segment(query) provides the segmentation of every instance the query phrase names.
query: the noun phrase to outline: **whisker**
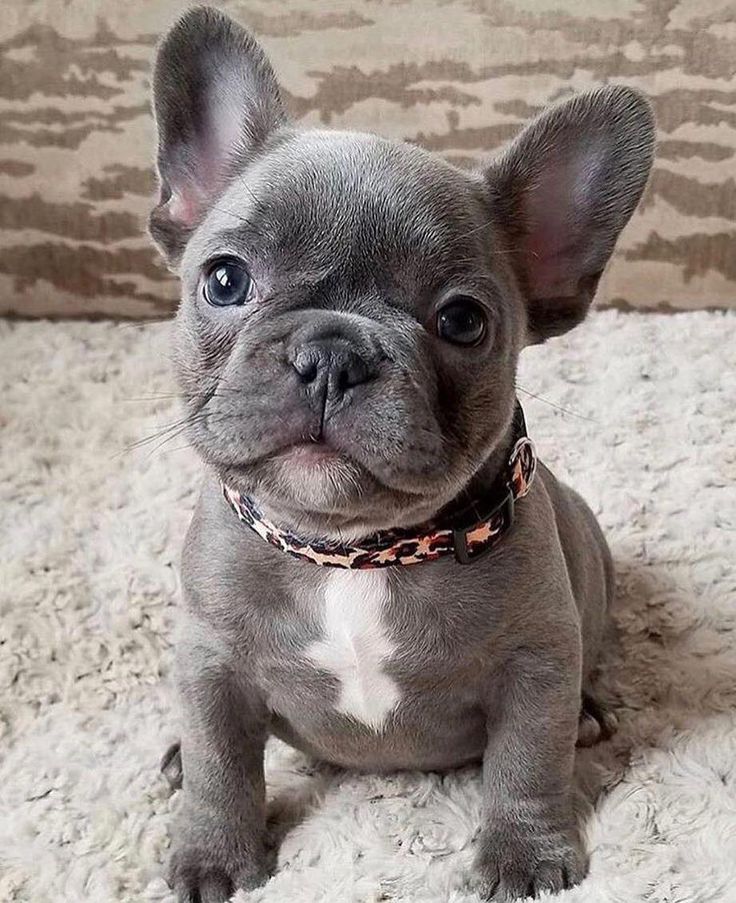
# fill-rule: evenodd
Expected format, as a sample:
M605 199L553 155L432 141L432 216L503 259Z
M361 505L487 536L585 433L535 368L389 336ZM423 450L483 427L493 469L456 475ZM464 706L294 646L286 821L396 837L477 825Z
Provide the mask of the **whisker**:
M183 430L204 418L205 414L200 411L193 416L189 414L183 418L175 422L164 427L152 435L144 437L131 443L124 448L119 454L128 453L155 441L177 430Z
M239 177L239 181L241 185L244 189L250 196L253 201L257 204L258 200L252 190L247 184L242 174Z
M166 317L153 317L147 318L139 322L122 322L117 324L117 329L143 329L150 326L159 325L173 322L175 314L172 311L172 314Z
M164 394L143 396L138 397L134 396L123 397L116 400L118 402L134 402L139 403L163 400L182 400L188 397L180 393L172 393L168 394Z
M215 206L210 209L212 209L223 214L231 216L239 221L243 223L247 223L248 219L238 214L233 211Z
M149 459L166 444L184 433L190 424L186 423L177 430L164 438L149 451L147 458Z
M564 407L550 400L523 387L517 383L515 388L519 391L530 397L540 401L556 410L568 415L590 422L595 423L599 422L596 418L581 414L577 412Z
M190 443L186 443L183 445L168 448L166 452L172 453L184 450L193 450L194 446Z
M149 453L147 457L149 458L169 442L185 433L189 426L203 421L205 416L201 410L194 415L194 416L182 423L178 429L163 438ZM223 421L229 419L229 415L222 415L209 418L209 424L218 423ZM169 451L180 450L184 448L194 448L191 443L187 441L187 444L174 449L166 449ZM151 437L148 441L159 437Z

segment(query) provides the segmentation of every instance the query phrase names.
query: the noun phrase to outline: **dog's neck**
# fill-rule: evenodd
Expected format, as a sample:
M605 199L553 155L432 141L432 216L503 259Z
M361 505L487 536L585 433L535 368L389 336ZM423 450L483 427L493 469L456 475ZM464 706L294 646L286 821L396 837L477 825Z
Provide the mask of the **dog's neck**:
M283 530L314 540L356 543L377 533L395 530L406 530L434 522L447 521L456 512L466 506L472 499L486 496L493 486L501 482L507 468L509 454L520 431L527 432L521 406L517 400L508 422L481 465L467 482L457 490L452 498L438 506L434 495L423 501L412 498L413 507L401 510L391 522L378 524L361 522L358 517L348 524L341 520L273 504L269 499L251 496L266 519Z
M467 505L468 501L485 496L493 487L503 483L508 466L509 456L515 443L522 434L526 436L526 426L522 409L517 401L512 419L503 432L501 439L496 442L482 464L466 484L451 501L433 513L429 519L442 520L452 516L453 512Z
M414 564L453 554L460 563L467 564L497 544L513 524L515 501L526 495L534 477L537 461L533 443L527 437L523 412L518 402L505 442L497 444L493 453L467 486L448 504L416 526L380 530L355 541L339 537L305 535L286 526L255 500L223 483L224 497L239 519L270 544L298 559L325 566L358 569Z

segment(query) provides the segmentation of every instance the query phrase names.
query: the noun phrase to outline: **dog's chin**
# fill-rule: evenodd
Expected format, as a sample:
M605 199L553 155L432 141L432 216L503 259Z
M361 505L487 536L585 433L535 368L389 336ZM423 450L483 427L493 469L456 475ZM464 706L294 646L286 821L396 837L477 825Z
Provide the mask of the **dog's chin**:
M295 446L278 454L273 461L275 495L298 511L312 512L316 515L351 514L356 510L360 497L373 489L371 475L361 466L344 454L321 443L309 443Z
M350 455L321 443L296 444L260 461L256 467L231 470L223 475L225 481L255 497L267 517L279 526L289 528L306 537L315 536L350 542L383 530L420 523L435 512L437 501L436 492L429 490L425 493L407 492L387 485Z

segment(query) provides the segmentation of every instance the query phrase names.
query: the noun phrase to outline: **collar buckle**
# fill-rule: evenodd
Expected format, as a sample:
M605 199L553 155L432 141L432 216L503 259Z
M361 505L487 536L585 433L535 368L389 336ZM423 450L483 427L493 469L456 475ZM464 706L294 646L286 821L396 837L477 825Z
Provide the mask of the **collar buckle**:
M506 495L481 521L476 520L466 525L453 528L452 535L453 539L454 555L458 563L465 565L473 563L489 552L494 546L494 542L486 542L477 552L471 552L467 540L468 533L477 528L480 523L492 521L498 513L502 513L502 524L500 530L504 533L510 529L514 521L515 496L510 486Z

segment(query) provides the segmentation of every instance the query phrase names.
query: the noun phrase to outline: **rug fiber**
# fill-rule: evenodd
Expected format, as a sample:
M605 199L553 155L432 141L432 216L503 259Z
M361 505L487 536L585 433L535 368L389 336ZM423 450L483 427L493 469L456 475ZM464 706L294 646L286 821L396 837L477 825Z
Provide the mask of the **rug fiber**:
M177 430L131 451L126 448L179 419L168 360L168 324L5 323L0 331L0 900L39 903L173 900L161 876L171 816L179 801L158 773L158 758L178 731L169 676L179 550L196 492L199 467ZM591 858L585 884L560 896L561 903L699 903L736 901L736 381L736 316L725 314L638 315L609 312L596 314L572 335L526 351L519 380L530 430L544 460L586 496L607 532L619 572L615 617L621 637L604 670L605 690L618 699L619 731L613 740L578 755L579 805ZM403 903L474 903L463 884L479 819L479 773L474 767L447 775L356 776L310 762L300 754L276 742L268 750L267 773L271 829L281 842L278 872L268 885L240 903L395 901Z

